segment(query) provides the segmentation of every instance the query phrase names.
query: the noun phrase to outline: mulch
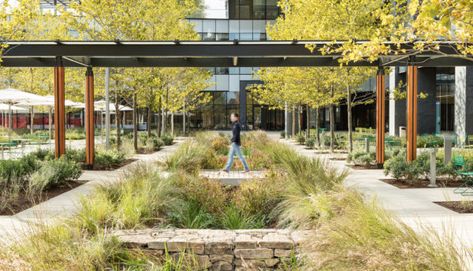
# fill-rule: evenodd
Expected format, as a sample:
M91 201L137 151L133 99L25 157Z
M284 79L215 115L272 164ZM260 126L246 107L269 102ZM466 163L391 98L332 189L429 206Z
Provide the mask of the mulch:
M451 210L458 213L473 213L473 201L444 201L440 202L433 202L441 206Z
M110 166L111 167L106 167L98 165L94 165L94 167L93 168L89 168L85 165L82 166L83 169L86 170L106 171L110 171L115 170L127 165L136 161L138 160L136 159L127 159L122 162L122 163Z
M390 178L387 178L383 179L379 179L382 181L389 184L401 189L420 188L431 188L427 186L431 183L430 182L429 180L421 180L413 182L409 182L404 180L398 180ZM437 179L436 184L440 187L448 187L452 188L461 186L464 182L460 180Z
M352 169L365 170L373 170L375 169L378 170L383 168L379 168L378 165L360 165L350 164L346 164L346 166L352 168Z
M0 210L0 215L10 216L18 213L50 199L67 192L85 183L86 182L80 181L69 181L66 185L55 187L43 192L39 195L33 197L29 197L25 194L21 194L16 201L12 202L9 207L2 210Z

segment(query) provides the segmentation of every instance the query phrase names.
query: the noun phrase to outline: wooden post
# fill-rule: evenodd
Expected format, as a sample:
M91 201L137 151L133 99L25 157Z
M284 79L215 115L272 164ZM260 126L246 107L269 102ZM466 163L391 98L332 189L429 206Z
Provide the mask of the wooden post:
M86 103L85 108L86 139L86 159L85 164L89 167L93 167L94 161L94 122L95 124L94 117L94 77L92 68L88 66L86 73L86 84L85 99Z
M385 79L384 70L380 68L377 73L376 80L376 162L378 166L382 166L385 161Z
M62 57L58 56L56 59L56 65L54 68L54 116L55 138L55 157L58 158L65 154L65 148L66 144L65 137L65 70L62 61Z
M416 151L417 129L417 83L417 66L408 66L407 71L407 158L406 156L407 161L412 161L416 159Z

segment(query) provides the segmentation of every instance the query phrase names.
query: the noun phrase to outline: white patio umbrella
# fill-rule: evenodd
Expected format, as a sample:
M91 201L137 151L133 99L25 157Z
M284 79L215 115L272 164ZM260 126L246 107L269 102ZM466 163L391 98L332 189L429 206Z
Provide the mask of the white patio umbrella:
M11 106L20 104L21 103L28 103L45 101L45 97L31 93L11 88L6 88L8 89L4 89L0 90L0 103L8 104L9 108L9 128L12 129L12 111Z
M52 108L54 105L54 96L50 95L46 95L48 96L40 96L44 99L33 101L28 101L19 103L19 105L32 106L30 107L37 106L48 106L49 108L49 117L48 115L49 123L49 137L52 138L52 125L51 127L52 119ZM78 102L74 102L69 100L65 100L65 106L75 107L78 108L83 105L82 103Z
M94 107L95 111L105 111L106 103L105 101L97 101L95 102L94 103ZM130 107L123 105L119 105L119 110L122 111L132 111L134 110ZM113 103L109 103L109 105L110 111L116 112L115 104Z

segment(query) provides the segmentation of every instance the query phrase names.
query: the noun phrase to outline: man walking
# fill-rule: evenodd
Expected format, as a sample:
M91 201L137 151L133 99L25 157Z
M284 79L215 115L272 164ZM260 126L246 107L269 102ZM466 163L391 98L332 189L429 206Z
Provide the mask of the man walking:
M232 166L235 153L238 156L244 167L244 172L247 172L246 173L250 171L247 163L241 152L240 145L241 147L241 141L240 136L241 126L239 122L239 115L236 113L232 113L230 117L230 118L232 122L232 132L231 145L229 153L228 160L224 169L222 170L228 173L229 171Z

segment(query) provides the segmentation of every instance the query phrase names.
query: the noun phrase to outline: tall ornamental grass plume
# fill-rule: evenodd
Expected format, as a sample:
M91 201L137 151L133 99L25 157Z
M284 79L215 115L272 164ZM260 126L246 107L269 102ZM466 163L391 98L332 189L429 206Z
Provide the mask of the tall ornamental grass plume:
M302 250L305 254L307 270L348 270L352 271L391 270L467 270L463 260L464 255L471 258L471 254L455 245L452 236L441 236L432 229L424 229L422 233L417 233L411 228L395 219L374 202L366 202L358 192L342 189L327 196L330 201L326 202L327 212L331 214L320 222L319 226L307 243L303 244ZM318 204L315 200L314 205Z
M96 232L101 229L106 228L135 228L157 223L159 218L176 203L176 194L175 189L169 180L160 176L155 166L143 164L140 164L126 172L123 181L115 185L108 187L102 187L97 190L93 197L82 200L82 210L77 217L77 222L81 227L91 232Z
M175 171L179 170L184 171L190 173L195 173L199 170L205 168L215 168L218 161L216 154L209 146L204 144L200 144L196 141L192 140L189 140L181 144L178 148L166 161L166 166L168 170Z
M90 235L81 229L68 223L63 223L55 225L50 225L46 223L42 223L37 225L31 225L31 227L25 236L21 236L22 240L0 250L0 259L8 259L12 259L10 263L0 260L0 270L22 271L63 270L73 271L86 270L104 270L108 265L108 260L114 256L121 248L118 242L102 233L98 235ZM19 267L18 269L8 269L12 264ZM14 255L14 258L10 258L9 255Z

